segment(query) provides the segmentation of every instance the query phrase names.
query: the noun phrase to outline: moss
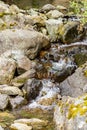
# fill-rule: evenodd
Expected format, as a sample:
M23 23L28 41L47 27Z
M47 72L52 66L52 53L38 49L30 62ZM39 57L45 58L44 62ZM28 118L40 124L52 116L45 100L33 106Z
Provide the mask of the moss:
M86 71L85 69L84 74L87 78L87 70Z
M82 103L75 105L74 103L69 105L68 119L75 118L79 113L80 116L84 115L87 111L87 96L83 99L83 103Z
M74 54L75 63L79 66L80 66L86 62L87 60L87 54L79 53L75 55Z

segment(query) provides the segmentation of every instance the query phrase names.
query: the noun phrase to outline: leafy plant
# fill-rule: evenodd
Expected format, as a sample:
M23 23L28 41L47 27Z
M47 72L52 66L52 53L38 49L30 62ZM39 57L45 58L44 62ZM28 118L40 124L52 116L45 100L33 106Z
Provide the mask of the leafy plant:
M71 0L70 2L70 6L69 11L72 11L75 15L76 13L77 17L80 17L83 24L85 24L87 21L87 0Z

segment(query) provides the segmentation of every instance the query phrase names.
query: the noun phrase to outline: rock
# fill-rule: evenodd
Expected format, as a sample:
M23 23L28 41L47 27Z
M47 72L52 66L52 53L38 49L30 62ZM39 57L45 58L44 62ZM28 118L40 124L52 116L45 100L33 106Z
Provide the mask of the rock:
M62 28L63 24L62 19L57 19L59 20L53 19L48 19L50 20L46 20L46 28L48 32L51 42L55 42L59 40L60 39L59 30Z
M19 123L15 123L10 126L10 130L32 130L32 126L29 126L25 124Z
M0 126L0 130L4 130L5 129Z
M64 96L62 100L58 102L58 104L55 109L54 116L54 121L56 126L56 130L62 130L60 129L65 130L86 130L87 128L86 118L87 116L87 94L83 95L81 98L81 96L77 98L71 98L66 96L65 98Z
M9 84L11 80L12 79L13 79L16 68L16 64L15 60L14 60L10 58L6 58L0 57L0 84ZM1 44L1 46L2 46L2 45Z
M33 22L33 25L37 25L39 27L44 27L45 25L45 23L46 17L42 15L43 16L32 16L31 18Z
M57 10L53 10L49 11L46 15L49 19L58 19L58 18L63 16L63 13L62 13Z
M22 51L18 50L17 51L15 50L11 50L7 51L5 53L1 54L2 59L3 58L7 58L5 59L10 58L14 60L15 60L17 68L17 71L18 75L22 74L27 71L33 68L35 68L36 63L33 61L29 60L29 58L26 58L28 57L24 55Z
M7 94L0 94L0 110L5 110L7 108L9 100L9 98ZM1 130L1 129L0 128L0 130Z
M20 108L28 102L21 96L17 96L13 98L11 96L9 100L10 100L10 104L12 109L19 108Z
M11 5L10 7L9 5L9 9L12 14L15 14L20 13L20 9L15 5Z
M85 35L85 31L84 30L82 26L81 28L81 24L78 22L72 21L67 22L63 27L62 27L60 31L61 41L64 43L68 43L68 44L72 42L75 42L79 40Z
M10 13L9 9L9 5L8 5L1 1L0 4L0 13L2 17L4 14L9 14Z
M67 8L61 5L57 5L56 9L63 13L66 13L67 12Z
M17 87L5 85L0 85L0 93L5 94L12 96L18 96L16 95L23 96L23 94L21 90Z
M19 119L14 121L14 123L20 123L32 126L33 128L34 129L39 128L45 126L43 127L47 126L48 122L49 121L44 120L46 121L36 118L26 119L27 118L23 119Z
M19 76L18 76L11 81L11 84L17 87L21 87L23 84L24 86L24 84L28 79L33 78L34 78L35 74L35 70L33 69L27 71L26 72Z
M51 10L54 10L55 8L56 7L50 4L47 4L43 6L40 10L42 12L47 12Z
M34 31L19 29L7 29L0 32L0 49L1 47L0 51L0 55L1 54L6 51L9 50L20 50L24 52L30 59L34 59L42 48L45 48L49 46L50 44L48 38L42 34L38 32Z
M23 88L24 89L22 89L28 100L34 99L38 96L40 91L42 87L42 85L41 81L33 78L28 80L27 80Z
M84 89L86 89L84 87L87 83L87 78L84 74L83 68L85 68L86 65L87 67L87 63L86 63L82 65L84 66L82 67L79 67L75 72L75 73L70 76L61 83L60 83L59 87L61 91L61 95L64 96L65 95L66 96L77 97L82 95L85 91Z

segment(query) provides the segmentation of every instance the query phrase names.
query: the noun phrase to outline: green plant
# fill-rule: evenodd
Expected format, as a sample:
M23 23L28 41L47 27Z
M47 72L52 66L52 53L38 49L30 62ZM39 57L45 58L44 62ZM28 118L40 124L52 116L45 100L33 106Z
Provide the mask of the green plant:
M77 14L77 17L81 18L82 23L85 24L87 21L87 0L71 0L70 2L70 6L69 11L73 12L76 16Z

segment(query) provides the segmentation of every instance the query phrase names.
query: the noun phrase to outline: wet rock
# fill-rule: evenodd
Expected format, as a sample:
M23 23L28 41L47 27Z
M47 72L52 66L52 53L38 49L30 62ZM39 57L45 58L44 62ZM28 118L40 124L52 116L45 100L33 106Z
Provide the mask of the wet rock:
M22 90L23 90L24 94L25 94L27 99L29 100L34 99L38 96L40 91L42 87L42 85L41 81L33 78L34 79L31 79L27 80L27 81L24 86Z
M27 71L21 75L16 77L12 80L11 79L11 84L17 87L19 87L23 86L26 81L31 78L34 78L35 76L35 71L36 70L32 69Z
M49 11L46 15L49 19L58 19L58 18L63 16L63 13L62 13L57 10L53 10Z
M47 12L51 10L54 10L55 8L56 7L50 4L47 4L43 6L40 10L40 12Z
M81 96L78 98L71 98L66 96L66 97L64 96L62 100L58 102L58 104L55 109L54 115L54 119L56 127L56 130L61 130L59 129L68 130L86 130L87 128L86 118L87 114L87 94L83 95L81 98Z
M17 96L13 98L11 96L9 100L10 100L10 104L12 109L19 108L26 104L28 102L21 96Z
M0 94L0 110L5 110L7 108L9 100L9 96L6 94Z
M41 129L39 128L43 127L47 126L48 122L49 121L44 120L46 121L36 118L26 119L27 118L23 119L19 119L14 121L14 123L20 123L32 126L34 130L35 129L39 129L37 128Z
M51 42L55 42L59 40L60 39L59 30L62 28L63 24L62 19L57 19L59 20L54 19L50 19L46 21L46 28L48 32Z
M85 35L85 31L84 30L82 26L81 28L81 24L78 22L70 21L68 22L62 27L60 31L61 41L64 43L68 43L69 45L69 43L78 41Z
M43 48L45 48L49 46L50 44L48 38L42 34L38 32L34 31L24 30L20 29L10 30L12 29L7 29L0 32L0 40L1 38L0 43L1 48L0 50L0 54L8 50L20 50L24 52L27 56L29 56L30 59L34 59L37 55L39 51Z
M17 87L5 85L0 85L0 93L9 95L14 96L20 95L18 96L23 96L23 94L21 90Z
M10 130L32 130L32 126L29 126L25 124L19 123L15 123L10 126Z
M5 129L0 126L0 130L4 130Z
M0 84L9 84L11 80L12 79L13 79L16 68L16 64L15 60L14 60L10 58L6 58L0 57Z
M83 68L87 65L87 63L86 63L82 66L84 67L79 67L75 72L75 73L70 76L65 80L61 83L60 82L60 87L59 87L61 91L61 95L63 96L66 95L64 96L68 96L75 97L80 96L86 91L82 91L84 90L84 87L87 83L87 78L84 74Z

